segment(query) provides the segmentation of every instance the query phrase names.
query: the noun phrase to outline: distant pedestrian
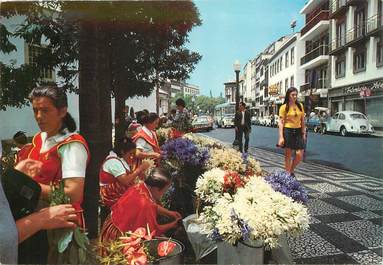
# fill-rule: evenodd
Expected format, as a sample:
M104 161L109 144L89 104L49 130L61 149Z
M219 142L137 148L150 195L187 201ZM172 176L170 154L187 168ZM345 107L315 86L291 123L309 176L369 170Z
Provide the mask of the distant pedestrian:
M246 105L244 102L240 102L239 107L239 111L236 113L235 118L235 129L238 135L238 137L239 149L242 154L243 150L243 135L245 139L244 152L246 153L248 152L249 140L249 135L251 131L251 121L250 112L246 109Z
M172 129L173 137L176 137L174 138L180 137L184 134L190 131L192 127L191 124L190 114L188 112L186 108L186 104L184 100L180 98L176 100L176 104L177 110L173 120L172 125L173 131Z
M297 101L298 92L295 87L290 87L287 91L285 97L284 104L280 107L279 112L279 137L278 146L285 148L285 170L294 176L294 170L299 163L303 158L305 139L306 141L305 116L304 109L302 104ZM294 159L292 159L292 154L293 150L295 153Z

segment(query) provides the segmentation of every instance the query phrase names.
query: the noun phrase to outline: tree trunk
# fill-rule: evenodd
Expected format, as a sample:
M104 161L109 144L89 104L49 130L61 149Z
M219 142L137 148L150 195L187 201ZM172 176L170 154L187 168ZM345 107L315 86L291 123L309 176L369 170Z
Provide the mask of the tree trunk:
M114 141L116 142L116 140L123 138L125 134L125 130L127 129L124 112L125 102L125 95L122 90L124 89L120 86L119 82L118 81L115 90L115 107L114 111L115 119L115 137ZM118 118L119 122L117 123L116 121Z
M100 166L103 160L106 156L111 148L111 108L110 79L109 48L107 44L107 31L98 24L94 22L81 22L80 47L80 54L79 67L80 71L79 78L79 99L80 121L80 130L82 134L88 142L91 155L91 159L87 169L85 183L84 200L83 205L85 212L85 219L90 238L96 238L98 234L98 212L99 190L99 179L98 175Z

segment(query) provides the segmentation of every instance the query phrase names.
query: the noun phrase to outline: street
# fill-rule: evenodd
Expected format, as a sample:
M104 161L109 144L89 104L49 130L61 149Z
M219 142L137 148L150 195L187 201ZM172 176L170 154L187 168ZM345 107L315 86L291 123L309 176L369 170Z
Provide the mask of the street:
M311 132L308 133L308 143L306 153L306 162L310 162L317 163L351 171L358 173L367 175L378 178L383 179L383 138L378 137L358 136L353 136L343 137L336 134L330 134L323 135ZM254 147L282 154L284 149L277 148L276 145L278 138L278 128L273 128L253 125L249 145L250 147ZM234 129L215 129L205 134L223 141L230 142L234 141Z

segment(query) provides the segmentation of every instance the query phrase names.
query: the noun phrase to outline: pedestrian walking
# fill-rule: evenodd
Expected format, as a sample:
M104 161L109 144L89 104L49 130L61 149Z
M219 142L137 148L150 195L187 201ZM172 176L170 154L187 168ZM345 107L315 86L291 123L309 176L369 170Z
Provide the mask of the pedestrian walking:
M242 154L243 150L243 135L245 139L244 149L244 153L248 153L249 139L249 135L251 131L251 119L250 114L248 110L246 110L246 105L244 102L240 102L239 107L239 109L235 116L235 129L238 135L238 137L239 149Z
M186 105L185 101L181 98L180 98L176 100L176 106L177 110L173 120L172 123L172 133L174 138L181 137L186 133L190 132L191 128L192 128L190 115L187 109L186 110Z
M279 110L279 135L278 146L285 148L285 170L294 176L294 170L301 160L302 160L304 152L304 146L306 138L305 120L305 115L303 105L297 101L298 90L294 87L290 87L287 91L285 96L284 103ZM291 158L294 151L294 159Z

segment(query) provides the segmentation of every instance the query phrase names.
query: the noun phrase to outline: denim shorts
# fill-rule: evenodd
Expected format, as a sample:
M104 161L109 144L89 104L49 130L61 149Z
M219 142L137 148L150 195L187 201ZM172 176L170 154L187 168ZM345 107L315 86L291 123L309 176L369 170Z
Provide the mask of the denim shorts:
M302 129L300 128L288 128L284 127L283 130L283 134L285 142L284 147L287 148L295 150L301 150L305 148L305 145L302 134Z

